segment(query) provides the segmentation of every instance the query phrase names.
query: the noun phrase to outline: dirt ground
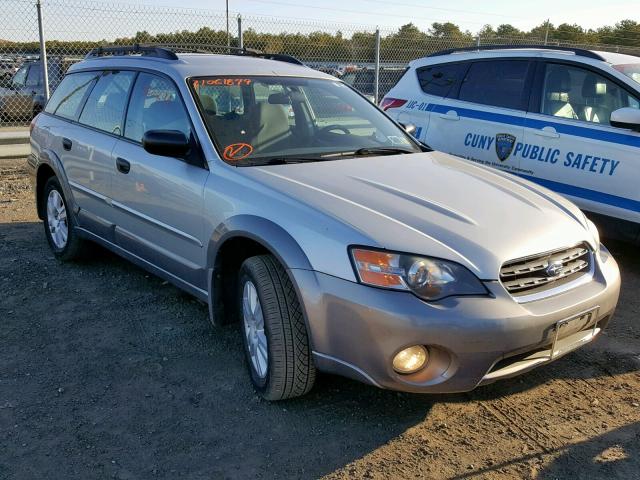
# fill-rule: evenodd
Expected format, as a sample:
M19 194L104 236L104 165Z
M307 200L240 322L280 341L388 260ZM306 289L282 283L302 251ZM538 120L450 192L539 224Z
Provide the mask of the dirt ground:
M24 160L0 161L0 479L117 479L318 478L440 478L630 479L640 479L640 258L637 247L616 243L609 244L623 271L623 291L615 319L597 341L552 364L515 379L503 381L465 394L441 396L410 395L380 390L338 377L321 376L312 392L304 398L272 404L259 400L252 390L245 371L238 327L211 328L205 306L163 281L100 249L93 261L63 265L54 260L35 212Z

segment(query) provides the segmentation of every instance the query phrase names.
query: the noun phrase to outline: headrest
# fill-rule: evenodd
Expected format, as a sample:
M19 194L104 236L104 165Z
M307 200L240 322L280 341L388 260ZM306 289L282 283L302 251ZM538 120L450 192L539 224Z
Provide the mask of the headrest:
M607 84L602 81L598 81L596 75L590 74L585 77L583 82L582 91L582 97L595 97L599 96L606 95L607 91Z
M547 96L549 100L562 101L568 101L568 95L571 89L571 79L569 73L565 70L553 70L547 78L547 87L546 85ZM561 98L566 95L567 100Z

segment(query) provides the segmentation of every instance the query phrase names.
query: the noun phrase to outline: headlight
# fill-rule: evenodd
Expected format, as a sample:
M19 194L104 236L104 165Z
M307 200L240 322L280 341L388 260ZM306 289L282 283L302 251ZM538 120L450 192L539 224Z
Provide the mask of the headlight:
M422 299L432 301L441 299L448 296L469 295L484 295L488 293L485 287L476 276L463 266L456 263L440 259L357 248L352 248L351 253L357 276L361 283L373 286L391 289L410 291Z

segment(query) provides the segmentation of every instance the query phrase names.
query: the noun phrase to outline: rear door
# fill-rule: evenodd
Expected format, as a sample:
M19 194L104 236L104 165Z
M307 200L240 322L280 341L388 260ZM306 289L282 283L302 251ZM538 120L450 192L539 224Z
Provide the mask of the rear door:
M622 107L640 108L640 97L610 76L592 67L573 63L549 61L541 64L531 109L526 118L524 146L521 153L521 167L525 176L549 188L567 196L582 208L594 212L640 223L640 132L613 127L609 123L611 112Z
M203 210L203 198L204 186L209 173L196 142L191 123L179 92L173 82L168 77L140 72L131 96L123 138L115 147L111 169L114 173L113 190L113 205L116 215L116 240L118 245L204 292L206 288L205 262ZM142 146L143 134L151 130L175 130L183 132L193 143L191 155L185 159L150 154Z
M532 63L525 59L493 59L472 62L466 72L457 92L450 93L449 97L430 103L427 108L430 113L430 119L426 136L424 141L433 148L472 160L482 164L517 173L520 161L519 150L522 146L523 128L533 74Z

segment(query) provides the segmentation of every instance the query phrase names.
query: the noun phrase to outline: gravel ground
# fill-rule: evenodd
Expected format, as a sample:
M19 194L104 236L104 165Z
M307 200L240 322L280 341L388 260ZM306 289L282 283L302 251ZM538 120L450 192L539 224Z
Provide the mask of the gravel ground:
M47 246L41 223L36 219L32 194L23 160L0 161L0 439L0 479L287 478L433 478L640 479L640 262L637 246L609 243L623 271L623 292L614 321L598 341L554 363L517 378L481 388L469 394L438 396L410 395L380 390L338 377L320 376L314 390L304 398L272 404L260 400L252 390L245 371L238 327L212 328L204 305L170 285L99 248L93 261L65 265L55 261Z

